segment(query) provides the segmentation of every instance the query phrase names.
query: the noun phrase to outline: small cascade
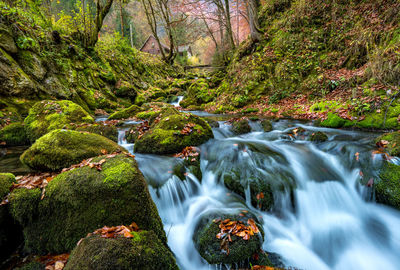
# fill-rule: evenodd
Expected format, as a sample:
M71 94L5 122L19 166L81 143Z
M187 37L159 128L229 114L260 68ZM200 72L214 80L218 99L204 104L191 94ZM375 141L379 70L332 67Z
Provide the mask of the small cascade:
M177 96L177 99L173 102L169 103L172 105L176 107L177 107L181 106L179 105L182 100L183 100L184 96Z
M257 216L262 223L265 236L263 247L266 251L280 254L285 265L302 269L318 270L323 269L397 269L400 264L398 253L400 246L400 212L370 201L367 189L359 183L365 178L376 177L383 160L378 156L371 158L374 147L374 134L314 127L310 125L287 121L274 122L274 130L270 132L262 132L254 125L255 132L235 137L229 130L229 126L220 121L220 128L212 129L216 138L201 146L201 160L202 180L189 173L183 181L173 174L173 169L177 162L176 158L163 156L135 154L139 167L149 184L150 192L163 221L169 244L181 269L226 269L222 266L211 266L201 258L194 245L193 236L196 232L196 227L202 215L211 211L219 211L235 213L242 210L247 210ZM239 197L226 188L223 182L223 175L235 172L242 179L254 178L267 182L279 183L282 188L273 192L274 206L271 212L262 211L251 204L250 190L246 189L246 198ZM299 136L294 139L287 135L292 128L302 126L310 133L320 131L327 133L329 139L322 143L310 143L306 137ZM126 143L125 136L126 128L120 128L118 138L119 144L132 151L133 145Z

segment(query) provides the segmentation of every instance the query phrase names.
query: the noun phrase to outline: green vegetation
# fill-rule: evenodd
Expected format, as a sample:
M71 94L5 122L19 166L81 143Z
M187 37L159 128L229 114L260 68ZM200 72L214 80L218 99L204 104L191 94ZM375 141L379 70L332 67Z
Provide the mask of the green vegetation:
M136 115L136 114L142 110L141 108L136 105L133 105L125 109L123 109L112 114L108 117L108 120L114 120L127 119Z
M152 231L141 231L139 232L133 232L133 239L121 237L105 239L95 235L84 238L80 244L73 250L66 266L64 270L73 270L78 269L82 270L99 269L109 270L120 269L142 269L149 270L153 269L178 270L175 259L168 247L159 240L156 234Z
M382 135L377 138L375 142L377 143L383 140L388 142L388 144L386 146L385 150L389 155L394 156L400 156L400 133L399 131L395 131L397 132L387 133Z
M328 136L324 133L320 131L318 131L314 133L310 136L309 140L313 142L323 142L327 140L328 140Z
M55 171L65 168L78 163L85 159L107 153L112 153L116 151L127 151L116 143L102 136L95 134L70 130L62 130L58 129L51 132L40 138L27 150L22 154L20 158L22 162L34 170Z
M80 106L68 100L56 101L48 100L44 100L36 103L29 111L29 115L25 118L24 123L25 123L28 136L32 143L45 134L52 130L72 127L72 123L76 124L85 123L93 123L94 119Z
M382 170L379 176L380 180L375 186L376 201L393 207L400 210L400 166L391 163L387 163Z
M28 145L30 142L27 135L24 124L20 122L16 122L8 125L1 129L0 130L0 142L5 142L5 146L9 146Z
M26 251L39 254L53 253L57 254L71 251L79 240L100 227L127 224L131 224L134 220L141 229L153 231L160 241L166 246L166 236L155 205L151 199L146 183L133 158L121 154L114 157L101 156L94 159L93 162L98 162L105 159L101 166L101 170L87 166L61 173L50 182L44 192L44 197L41 201L42 191L38 188L29 190L24 188L13 190L10 199L11 214L23 227Z
M232 130L234 134L238 135L248 133L251 131L251 128L249 124L247 119L240 119L240 120L232 122Z

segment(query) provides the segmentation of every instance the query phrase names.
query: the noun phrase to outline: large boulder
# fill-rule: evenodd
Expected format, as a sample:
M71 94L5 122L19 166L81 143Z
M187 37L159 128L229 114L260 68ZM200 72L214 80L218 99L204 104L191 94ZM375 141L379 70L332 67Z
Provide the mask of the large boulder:
M40 254L53 253L58 254L70 251L74 248L79 240L95 230L104 226L115 226L135 222L141 229L153 231L163 244L166 244L166 238L162 223L155 205L150 196L146 182L136 163L135 159L125 154L95 157L91 162L98 166L85 166L61 173L49 182L45 190L20 188L13 191L9 197L12 216L23 226L25 241L25 249L29 252Z
M6 28L4 24L1 24L0 27L0 47L4 49L6 51L10 53L17 53L18 50L15 42L13 38L12 33L10 30L11 29Z
M146 270L157 269L163 269L167 270L178 269L173 255L169 249L160 241L155 233L151 231L142 231L138 232L133 232L133 238L118 237L114 238L103 238L97 235L89 236L83 239L77 247L72 251L67 264L64 270L90 270L94 269L99 270L113 270L117 269L121 270L140 269Z
M375 185L375 189L376 201L393 207L400 210L400 166L390 163L384 164L384 166L379 175L380 180Z
M7 258L17 247L22 241L22 236L21 229L17 223L14 220L10 214L9 209L7 204L2 204L4 205L0 205L0 262ZM0 173L0 201L2 201L10 191L10 189L16 181L14 175L9 173Z
M45 100L38 102L29 110L29 114L24 120L28 136L31 141L32 142L54 129L70 128L72 123L76 124L83 123L93 123L94 119L80 106L71 101L65 100L58 101L48 100Z
M98 123L90 124L85 124L77 125L75 129L77 131L79 131L93 133L103 136L115 142L118 142L118 130L116 126L115 125L111 125L105 124L102 122L96 122Z
M28 145L30 142L27 136L24 124L20 122L16 122L8 125L0 129L0 143L4 142L6 146L13 146Z
M142 110L139 106L135 105L133 105L129 107L116 112L115 112L108 117L108 120L114 120L127 119L135 116L138 112L142 111Z
M181 101L180 105L185 108L190 106L197 105L197 106L202 104L207 103L213 100L215 95L214 94L210 88L208 83L206 79L202 78L201 78L194 81L193 82L189 87L184 99Z
M263 233L261 230L261 225L253 215L249 213L245 214L241 213L241 215L237 214L206 214L200 219L195 230L194 238L195 246L203 258L210 264L231 264L242 265L250 260L254 255L259 253L261 249L263 241ZM268 261L255 264L270 264ZM248 238L244 240L246 233ZM235 232L238 228L240 232ZM232 230L229 234L230 228ZM249 228L253 225L252 229ZM250 225L253 221L254 223Z
M208 123L201 118L191 114L178 112L174 109L166 109L156 117L160 120L158 121L154 121L145 133L140 134L135 141L135 146L134 151L142 153L165 154L177 153L181 151L186 147L191 146L196 146L204 143L209 139L213 138L213 134L211 128Z
M96 134L72 130L56 129L40 138L28 149L21 155L20 160L26 165L34 170L55 171L65 168L80 162L85 159L107 153L112 153L118 151L126 151L126 150L114 142L100 135Z

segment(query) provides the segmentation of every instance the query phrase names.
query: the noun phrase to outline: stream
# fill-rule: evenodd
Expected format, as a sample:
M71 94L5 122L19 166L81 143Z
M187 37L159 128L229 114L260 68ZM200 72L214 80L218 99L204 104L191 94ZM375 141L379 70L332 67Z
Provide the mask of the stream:
M261 126L255 122L251 124L253 132L239 136L234 136L225 122L220 121L220 127L212 129L216 138L200 146L202 179L197 179L193 174L187 174L185 182L172 174L171 169L178 160L172 157L134 153L139 166L149 184L150 193L157 206L168 237L168 243L175 255L181 269L224 269L224 265L210 266L200 256L196 250L192 239L196 225L202 215L212 212L231 213L247 210L256 215L263 225L265 233L264 250L279 254L285 266L311 270L338 269L399 269L400 261L400 212L385 206L374 203L370 189L359 184L360 180L375 178L382 163L380 155L372 156L376 134L314 127L310 124L281 120L273 124L274 131L262 132ZM261 211L253 207L250 202L249 188L244 200L224 187L221 175L231 170L238 170L242 179L256 175L266 180L283 181L288 178L296 185L291 199L288 190L274 192L274 206L271 212ZM324 131L330 139L323 143L312 143L303 138L293 139L287 135L288 131L300 126L310 132ZM119 144L132 152L133 144L127 144L123 136L128 128L120 128Z

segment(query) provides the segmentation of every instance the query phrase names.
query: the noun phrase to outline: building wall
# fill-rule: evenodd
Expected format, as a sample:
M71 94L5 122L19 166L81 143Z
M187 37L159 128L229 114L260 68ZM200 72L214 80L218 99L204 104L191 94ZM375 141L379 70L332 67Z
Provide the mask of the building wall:
M141 50L141 51L156 55L160 55L161 54L160 47L159 47L157 42L155 38L154 37L150 37L147 41L146 43Z

